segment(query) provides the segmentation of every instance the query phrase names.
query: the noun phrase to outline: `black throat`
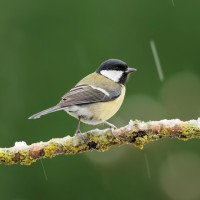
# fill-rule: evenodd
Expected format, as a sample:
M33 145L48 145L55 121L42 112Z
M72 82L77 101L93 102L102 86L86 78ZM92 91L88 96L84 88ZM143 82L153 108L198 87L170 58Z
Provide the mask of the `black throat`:
M124 72L118 82L119 83L123 84L124 85L125 85L128 79L128 74L125 72Z

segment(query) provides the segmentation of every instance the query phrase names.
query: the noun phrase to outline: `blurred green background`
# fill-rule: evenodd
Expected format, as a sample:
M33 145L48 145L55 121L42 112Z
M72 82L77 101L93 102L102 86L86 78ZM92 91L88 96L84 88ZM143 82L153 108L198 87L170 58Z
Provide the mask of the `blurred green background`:
M109 58L117 58L127 62L130 67L134 67L139 70L131 76L127 85L127 91L125 100L120 110L110 121L118 126L126 125L130 119L153 120L179 118L183 120L196 119L200 116L200 33L200 1L168 0L163 1L155 0L147 1L141 0L79 1L75 0L39 1L12 0L8 1L0 0L0 133L0 147L9 147L14 145L15 141L25 141L29 144L40 141L47 141L52 138L74 134L77 124L77 120L60 111L37 120L27 120L29 116L58 103L62 95L72 88L81 78L96 70L100 63ZM174 139L165 139L146 145L143 151L131 146L123 146L119 148L112 148L108 151L103 153L93 152L69 156L58 156L52 159L43 160L44 171L40 161L30 166L0 166L0 189L1 199L23 200L28 199L68 199L72 200L95 199L134 199L138 200L153 199L196 200L200 199L200 154L199 141L193 140L185 142ZM160 81L150 45L152 39L155 43L162 67L165 81ZM97 127L81 125L83 132ZM99 128L106 128L106 125L100 125Z

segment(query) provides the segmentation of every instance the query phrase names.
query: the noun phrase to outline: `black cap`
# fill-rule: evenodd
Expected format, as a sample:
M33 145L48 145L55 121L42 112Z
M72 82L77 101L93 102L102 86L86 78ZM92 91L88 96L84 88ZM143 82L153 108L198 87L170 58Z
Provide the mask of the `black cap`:
M100 73L100 71L105 70L110 70L123 71L125 72L126 71L128 67L126 63L120 60L116 59L111 59L104 61L99 67L96 71L98 73Z

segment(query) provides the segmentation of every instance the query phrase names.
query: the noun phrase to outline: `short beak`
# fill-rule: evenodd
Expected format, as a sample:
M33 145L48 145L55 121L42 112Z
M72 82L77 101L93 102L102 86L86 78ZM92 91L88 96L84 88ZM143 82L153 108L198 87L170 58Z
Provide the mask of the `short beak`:
M128 68L127 71L127 73L129 73L137 71L135 68Z

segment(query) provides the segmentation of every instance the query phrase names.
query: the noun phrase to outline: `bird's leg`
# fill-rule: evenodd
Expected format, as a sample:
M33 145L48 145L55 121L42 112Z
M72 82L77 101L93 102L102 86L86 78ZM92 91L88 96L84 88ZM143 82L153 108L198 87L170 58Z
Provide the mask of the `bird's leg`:
M75 135L77 135L82 134L80 130L80 117L78 117L78 124Z
M114 125L106 121L103 123L107 123L105 124L110 125L108 126L112 129L113 127L113 129L117 129L118 128Z
M75 136L77 136L81 138L83 138L81 139L85 141L86 140L84 135L81 133L80 128L80 117L78 117L78 125L76 131Z

